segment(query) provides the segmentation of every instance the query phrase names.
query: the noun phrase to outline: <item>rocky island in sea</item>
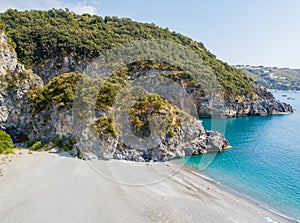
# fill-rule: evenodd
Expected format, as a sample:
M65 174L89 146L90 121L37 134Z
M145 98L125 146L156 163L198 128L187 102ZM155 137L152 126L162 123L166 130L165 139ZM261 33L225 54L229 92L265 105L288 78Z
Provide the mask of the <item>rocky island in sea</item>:
M116 159L138 161L165 161L195 154L222 151L228 147L228 141L219 133L205 130L197 118L206 117L261 116L294 112L290 105L278 101L265 88L258 85L256 81L238 70L219 60L200 43L180 34L150 24L138 23L126 18L92 16L87 14L79 15L67 10L53 10L46 11L29 11L21 12L10 10L0 14L0 63L1 84L0 95L0 121L1 129L9 134L15 143L20 143L34 150L46 150L57 148L68 151L76 156L88 159L93 157L101 159ZM74 101L79 94L85 94L90 88L77 89L95 59L116 46L130 42L142 40L159 40L159 43L166 41L188 48L198 57L200 66L191 73L181 68L190 63L187 56L181 64L175 66L164 61L141 59L118 68L103 82L94 88L99 92L94 98L94 107L96 115L92 119L92 129L80 125L80 137L74 125ZM145 140L146 144L133 144L128 141L128 134L120 131L115 113L116 97L125 86L138 84L141 80L151 85L154 76L156 81L169 79L178 90L174 98L180 98L180 91L193 102L195 114L188 114L180 104L185 102L185 98L174 105L171 99L157 93L160 89L151 91L151 87L141 91L142 97L135 98L135 103L126 111L128 120L126 128L135 139ZM169 52L165 45L164 52L158 50L159 58L171 54L179 61L183 56L182 51ZM90 118L81 106L79 109L84 120ZM161 130L155 134L156 138L151 138L152 129ZM216 92L208 92L213 87L217 88ZM97 140L89 139L91 135L96 136ZM88 99L83 104L88 107ZM132 88L135 93L139 88ZM149 144L146 139L152 139ZM150 46L150 50L156 47ZM155 117L159 117L157 122Z

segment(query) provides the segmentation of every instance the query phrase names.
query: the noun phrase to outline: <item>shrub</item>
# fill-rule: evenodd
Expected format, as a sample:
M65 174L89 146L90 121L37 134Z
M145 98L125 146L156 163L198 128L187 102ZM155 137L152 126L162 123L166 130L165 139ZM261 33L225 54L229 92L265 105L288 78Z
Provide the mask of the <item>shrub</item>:
M30 148L31 150L36 151L42 149L44 145L39 141L37 142L35 142Z
M98 118L95 124L96 130L100 135L100 137L107 137L112 136L116 137L117 135L115 128L113 124L113 119L110 115L109 117L102 117Z
M3 153L9 153L13 152L14 145L12 140L10 136L10 135L5 132L1 130L0 131L0 154Z
M32 89L29 93L30 98L34 105L35 112L39 112L45 108L49 104L52 102L56 102L59 109L65 107L70 108L72 104L76 87L82 75L71 72L72 73L65 73L60 75L56 77L49 83L43 87L38 89Z
M154 134L158 134L162 135L166 133L164 131L173 132L173 134L168 134L171 138L175 135L172 130L176 128L180 127L181 124L179 115L178 108L171 104L165 99L161 98L158 94L148 94L137 101L131 108L129 112L130 123L136 136L143 137L148 136L144 134L149 134L150 130L150 119L155 127L152 131L155 131Z
M36 141L27 141L26 140L25 145L26 148L30 148L32 145L36 143Z

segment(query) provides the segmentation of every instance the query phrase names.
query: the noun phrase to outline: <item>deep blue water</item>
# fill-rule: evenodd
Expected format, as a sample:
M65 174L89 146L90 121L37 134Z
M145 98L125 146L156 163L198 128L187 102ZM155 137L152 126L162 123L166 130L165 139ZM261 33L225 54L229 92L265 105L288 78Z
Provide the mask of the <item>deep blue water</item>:
M286 115L277 115L265 117L244 117L228 119L204 119L203 123L206 129L212 129L224 133L232 148L224 152L215 155L204 155L194 156L188 159L188 163L199 170L203 174L213 179L218 182L252 198L261 204L273 210L294 218L300 220L300 93L290 92L273 92L276 97L282 101L288 102L297 110L295 113ZM296 99L294 100L287 100L288 96ZM283 94L289 95L282 98ZM205 164L209 164L207 168Z

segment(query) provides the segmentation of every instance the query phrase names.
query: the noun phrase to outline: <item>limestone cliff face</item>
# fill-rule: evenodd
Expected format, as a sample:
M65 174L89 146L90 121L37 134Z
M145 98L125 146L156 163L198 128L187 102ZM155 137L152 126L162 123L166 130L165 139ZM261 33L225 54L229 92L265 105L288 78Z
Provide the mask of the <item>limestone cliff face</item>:
M31 130L32 112L32 105L28 98L26 93L31 87L38 86L42 86L43 84L40 78L29 70L25 70L24 66L18 63L16 54L10 47L7 39L4 33L0 33L0 103L0 124L1 128L6 130L13 138L16 142L25 140L27 136Z
M191 89L187 88L187 92L191 95L197 107L198 117L220 117L227 118L245 116L264 116L277 114L281 114L292 113L293 109L291 105L278 101L266 88L258 85L253 85L255 92L255 97L248 95L244 96L244 98L240 99L233 100L227 99L222 95L214 97L207 95L203 96L203 93L197 89Z
M78 73L83 71L87 66L87 62L77 61L73 56L69 56L61 59L57 58L52 58L51 60L47 60L45 61L41 64L37 65L33 65L32 68L33 72L39 75L42 79L44 83L45 84L49 83L53 78L60 75L61 74L70 72L74 72Z
M276 100L272 93L268 92L266 88L259 86L254 86L256 93L256 97L254 98L246 96L243 100L225 100L222 98L217 98L211 99L210 97L199 97L200 103L197 104L198 112L199 117L222 117L227 118L245 116L264 116L278 114L283 114L292 113L293 109L291 105ZM210 107L212 99L214 102L214 104Z
M198 88L192 87L185 87L186 92L190 95L197 108L197 112L199 117L224 117L226 118L242 116L264 116L276 114L280 114L293 113L293 108L289 104L283 103L275 99L271 92L269 92L266 88L253 83L251 84L255 92L255 96L251 95L245 95L243 98L234 100L227 99L221 93L217 96L212 97L211 95L205 94L203 90ZM171 72L161 70L140 70L135 73L128 78L132 81L142 77L146 77L166 74Z
M44 143L55 141L61 141L60 145L63 146L69 145L74 138L73 126L72 119L72 109L59 108L56 103L51 103L46 106L43 110L38 113L34 114L31 121L32 129L29 135L29 140L35 141L41 141Z
M71 109L59 108L56 103L50 103L41 111L32 116L31 124L32 128L28 136L30 140L37 140L46 143L59 141L60 146L71 148L74 155L81 156L85 159L90 159L94 158L101 159L111 159L130 160L139 162L143 162L151 160L158 161L165 161L173 159L197 154L210 153L216 153L225 150L228 146L228 142L222 134L215 132L205 130L201 122L192 117L189 121L183 121L182 126L173 129L175 136L162 135L150 142L136 146L131 143L127 143L122 140L122 135L105 137L106 138L95 137L95 132L89 128L82 128L78 136L74 129L74 124L72 121L72 113ZM141 138L140 140L146 140Z
M250 116L263 116L277 114L293 113L292 107L275 99L272 93L268 92L266 88L258 85L251 85L255 89L256 97L246 96L241 100L230 100L222 98L212 98L209 96L203 96L201 90L201 89L186 88L187 92L191 95L194 100L197 107L197 110L199 117L227 117ZM72 71L77 72L82 72L87 66L87 62L78 62L73 56L69 56L60 61L55 58L44 63L44 65L34 66L33 69L35 73L38 73L43 80L45 84L51 81L55 77L63 73ZM166 74L170 72L161 70L140 70L133 74L128 80L132 81L138 78L150 76L154 76L158 74Z
M0 74L3 75L7 74L8 72L13 71L17 73L23 70L24 70L24 66L18 64L17 57L15 53L11 48L8 43L8 40L4 33L0 31Z
M139 145L137 146L124 143L120 137L110 137L103 141L91 140L88 132L84 133L79 141L75 146L75 151L83 156L84 159L91 159L95 158L108 159L131 160L139 162L143 162L151 160L156 161L166 161L187 156L209 153L216 153L227 149L228 143L222 134L211 131L205 131L200 121L195 120L190 122L183 122L183 125L179 128L175 130L176 134L172 137L168 136L161 136L154 141L143 144L136 143ZM144 141L148 139L140 139Z
M273 95L269 92L268 92L266 88L260 86L256 86L256 90L258 97L255 99L247 99L247 97L244 101L238 102L228 101L226 104L226 109L224 113L225 118L226 117L247 116L264 116L277 114L281 114L292 113L293 109L291 105L284 103L281 102L275 99Z

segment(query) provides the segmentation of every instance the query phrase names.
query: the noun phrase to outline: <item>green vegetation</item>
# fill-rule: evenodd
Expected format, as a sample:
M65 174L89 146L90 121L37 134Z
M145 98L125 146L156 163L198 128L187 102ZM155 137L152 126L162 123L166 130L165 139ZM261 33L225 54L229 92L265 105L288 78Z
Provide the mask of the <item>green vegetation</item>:
M12 40L11 38L8 38L8 45L11 51L15 51L14 50L16 46L16 45ZM6 30L6 26L5 23L3 23L0 19L0 33ZM2 41L0 46L3 47L3 44Z
M13 142L10 136L10 135L5 132L1 130L0 131L0 154L5 153L3 154L11 153L13 152L14 146Z
M37 142L35 142L30 148L30 150L37 151L42 149L44 145L39 141Z
M26 141L25 144L26 148L27 148L34 151L48 150L48 144L43 144L42 142L38 141Z
M113 102L114 102L116 96L121 89L121 88L125 86L126 84L124 79L120 77L113 76L113 77L108 78L102 86L99 86L100 90L97 99L96 104L96 108L101 109L107 109L113 106Z
M174 65L166 63L167 62L158 61L146 60L142 60L140 61L134 62L114 72L114 75L124 78L128 78L128 77L133 75L140 71L158 70L165 71L171 71L178 72L183 70L179 67L175 67Z
M63 57L65 56L72 55L81 60L94 58L100 55L98 54L119 44L125 43L135 40L157 38L168 40L176 40L181 43L190 44L191 39L162 28L157 27L153 24L144 24L133 21L127 18L107 17L103 18L97 15L92 16L88 14L78 15L68 10L57 10L53 9L48 11L29 11L19 12L16 10L9 10L1 14L0 18L6 25L6 31L13 39L17 44L16 50L21 62L27 65L35 64L47 59L59 56ZM199 42L196 47L204 48Z
M75 143L76 142L64 140L66 139L63 138L55 137L51 140L51 143L43 143L40 141L26 141L25 144L26 148L27 148L34 151L47 151L54 147L56 147L64 151L70 151Z
M27 141L26 140L25 145L26 148L30 148L32 145L36 143L36 141Z
M6 27L4 23L1 21L0 22L0 31L4 31Z
M179 128L181 125L181 120L179 110L174 106L167 101L156 94L150 94L143 97L134 104L130 110L130 114L129 118L135 134L140 137L146 137L150 135L150 129L156 133L154 134L166 135L166 131L171 138L175 135L173 131L174 128ZM150 125L152 121L152 129Z
M242 72L234 68L228 64L224 63L219 60L214 60L216 61L211 60L213 61L210 61L211 66L214 70L217 77L217 79L222 87L225 95L225 98L231 99L235 99L239 97L243 97L247 95L252 95L250 96L255 97L255 92L253 88L249 83L254 81L252 79Z
M74 73L65 73L55 78L48 84L41 88L31 89L28 94L35 105L35 112L38 112L42 110L49 104L52 102L56 102L60 108L65 107L71 107L74 97L75 92L78 82L82 75Z
M156 54L160 58L166 55L173 55L179 63L174 66L169 66L169 69L178 71L187 70L183 68L196 67L194 63L201 63L204 61L207 66L206 70L196 69L192 72L198 72L199 79L203 82L202 87L210 84L214 86L212 82L213 77L209 77L215 75L221 86L226 98L231 99L240 98L246 95L254 95L255 93L249 82L254 81L238 70L221 61L217 60L215 56L205 49L202 43L197 42L185 36L151 24L135 22L127 18L107 17L103 18L99 16L86 14L78 15L68 10L57 10L53 9L48 11L29 11L19 12L16 10L10 10L0 14L0 19L5 25L0 25L5 31L8 36L16 43L15 48L19 59L24 65L42 67L54 58L61 62L65 56L73 56L79 64L84 61L90 61L108 50L118 45L138 40L152 39L170 41L188 47L201 57L203 61L190 61L194 59L179 50L176 52L166 52L158 48ZM146 63L146 67L155 69L162 66L161 62L152 62ZM135 70L144 69L143 63L132 65L128 72L134 72ZM113 87L112 93L122 85L118 80ZM38 104L43 107L42 101L44 101L42 96ZM101 100L107 100L103 98Z
M61 150L66 151L71 151L73 147L74 144L76 143L75 140L69 140L71 139L66 140L66 139L62 137L57 136L55 137L51 140L51 142L52 144L57 147ZM50 144L46 144L46 148L51 148Z
M98 118L95 124L96 128L96 131L99 133L100 137L106 137L112 136L116 137L117 135L113 122L113 119L111 115L108 117L102 117Z

